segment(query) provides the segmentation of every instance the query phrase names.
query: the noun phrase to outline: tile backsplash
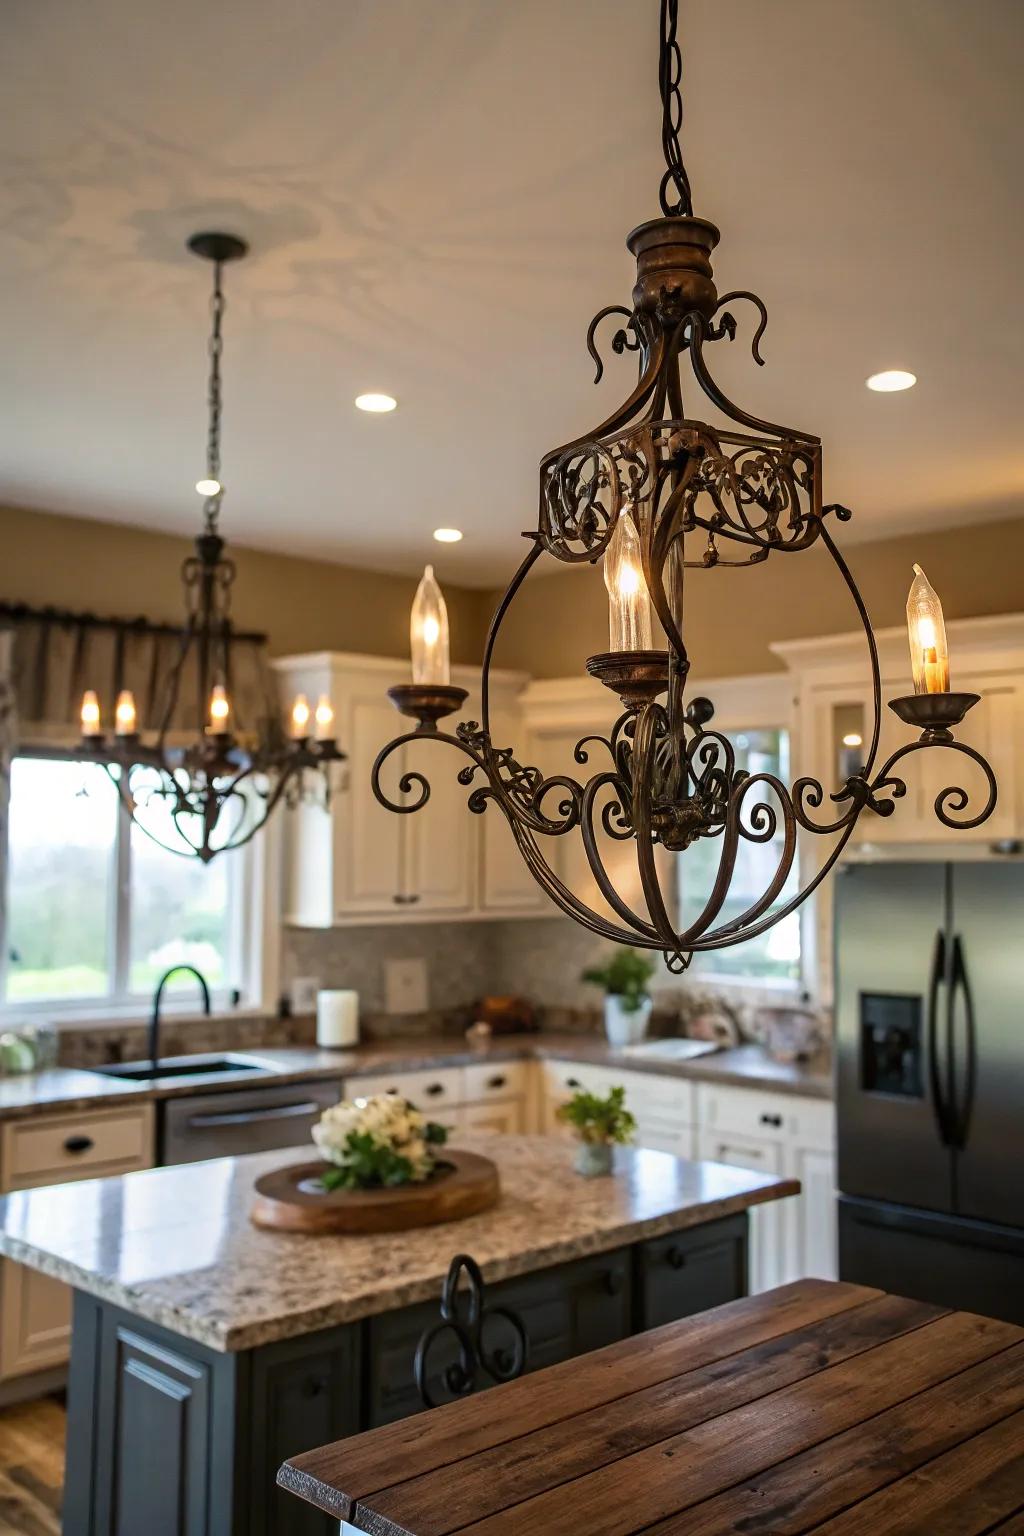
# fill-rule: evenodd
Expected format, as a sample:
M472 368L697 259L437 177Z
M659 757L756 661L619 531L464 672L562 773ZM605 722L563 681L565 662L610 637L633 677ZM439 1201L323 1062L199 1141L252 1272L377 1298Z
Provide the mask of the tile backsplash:
M510 994L528 997L538 1008L541 1023L548 1028L583 1030L600 1029L602 999L599 990L580 981L581 972L607 951L608 945L570 920L557 916L548 918L450 922L400 926L388 925L315 930L285 929L282 980L286 993L294 977L318 977L324 987L351 987L359 992L364 1036L458 1033L471 1021L473 1003L486 994ZM673 976L661 965L651 987L655 998L654 1028L661 1033L685 1033L687 1020L711 1008L732 1018L741 1039L760 1038L759 1009L788 1000L767 988L713 986ZM428 970L428 1009L425 1015L386 1015L384 967L388 960L423 958Z

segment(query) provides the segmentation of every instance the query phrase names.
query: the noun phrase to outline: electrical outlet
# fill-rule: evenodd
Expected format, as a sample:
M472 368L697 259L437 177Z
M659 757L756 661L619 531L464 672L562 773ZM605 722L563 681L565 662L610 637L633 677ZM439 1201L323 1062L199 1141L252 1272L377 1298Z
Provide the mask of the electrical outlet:
M428 1005L428 981L426 960L421 957L387 960L384 964L385 1011L390 1014L406 1014L425 1012Z
M316 1009L317 994L321 988L321 979L315 976L293 978L290 987L290 994L291 1006L293 1015L306 1015L314 1013Z

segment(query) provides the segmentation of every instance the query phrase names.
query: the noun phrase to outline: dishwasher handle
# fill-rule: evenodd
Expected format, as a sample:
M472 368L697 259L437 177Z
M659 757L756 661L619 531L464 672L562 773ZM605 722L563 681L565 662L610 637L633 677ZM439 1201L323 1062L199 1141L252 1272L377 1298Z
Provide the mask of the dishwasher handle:
M244 1111L192 1115L186 1123L188 1129L203 1130L260 1123L308 1116L321 1113L324 1106L311 1100L298 1103Z

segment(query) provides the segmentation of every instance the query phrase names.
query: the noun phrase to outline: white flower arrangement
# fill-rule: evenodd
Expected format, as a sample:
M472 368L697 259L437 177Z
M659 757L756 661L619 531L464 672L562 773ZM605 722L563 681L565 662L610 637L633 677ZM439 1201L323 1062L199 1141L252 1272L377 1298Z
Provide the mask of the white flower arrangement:
M447 1140L446 1128L426 1120L419 1110L396 1093L343 1101L325 1111L311 1133L321 1157L332 1166L320 1180L327 1189L389 1187L427 1180L436 1169L435 1149Z

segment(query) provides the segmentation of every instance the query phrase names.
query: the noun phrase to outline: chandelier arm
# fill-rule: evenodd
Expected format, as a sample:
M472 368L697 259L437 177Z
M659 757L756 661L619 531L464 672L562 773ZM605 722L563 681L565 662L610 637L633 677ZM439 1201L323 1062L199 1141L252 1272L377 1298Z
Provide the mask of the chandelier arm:
M827 525L822 517L820 527L820 536L839 571L854 603L864 631L868 649L871 678L873 718L870 744L863 770L865 777L871 778L878 751L881 728L881 710L882 706L880 668L877 643L866 605L852 574Z
M686 661L687 653L682 634L665 587L664 576L671 544L683 532L679 525L679 514L683 510L686 494L696 469L696 457L688 456L687 463L665 506L658 515L650 539L644 541L641 551L644 578L654 606L672 649L681 661Z
M986 801L980 812L966 819L960 819L949 814L949 810L962 811L968 807L970 794L959 786L948 786L940 791L933 803L935 814L942 824L954 830L970 830L983 823L994 811L998 795L997 783L991 767L981 753L968 745L954 739L946 740L930 738L926 735L893 751L872 780L872 790L890 787L895 782L905 790L902 780L892 780L891 771L900 760L923 749L938 747L960 753L977 763L985 776L988 793Z
M632 817L636 838L638 867L644 896L653 928L662 938L662 948L675 950L678 946L676 930L665 903L655 857L655 837L652 816L652 789L659 723L664 719L664 710L657 703L645 705L638 716L633 739L632 779L639 789L633 796Z
M773 788L779 799L783 812L784 842L775 874L761 897L741 914L720 927L716 932L741 931L746 924L757 919L770 908L784 887L793 864L797 849L797 825L786 786L774 775L763 772L743 782L742 793L755 781L765 782Z
M595 343L596 331L601 322L610 315L615 314L625 317L628 324L616 332L612 340L612 349L617 355L625 351L638 351L641 346L641 339L636 327L636 313L622 305L612 304L603 308L593 318L587 331L587 349L596 366L594 384L599 383L603 375L604 365Z
M543 547L540 534L531 533L525 536L531 540L531 546L505 591L491 619L486 637L481 668L481 722L486 742L490 748L490 671L493 653L505 615L530 571L542 553Z
M719 297L714 312L716 316L726 303L739 299L744 299L752 302L759 311L760 321L751 343L751 353L758 366L764 366L764 360L759 349L759 344L768 323L767 309L762 299L750 290L733 290ZM731 339L735 334L735 320L731 315L725 314L716 330L709 326L708 339L720 339L722 335L729 334Z
M707 323L701 313L692 312L683 323L689 325L689 350L692 368L698 383L705 394L725 415L756 433L772 435L784 440L791 439L804 444L820 445L820 438L813 434L757 418L732 402L713 378L703 357L703 340Z
M649 400L657 387L666 348L665 334L658 328L644 352L642 373L634 390L618 409L594 429L549 452L542 458L540 466L542 481L545 471L551 469L560 458L590 443L621 430L631 422L637 413Z
M563 912L591 931L616 943L658 949L663 947L659 938L652 938L641 932L622 928L597 914L576 896L552 870L542 855L530 830L513 818L509 823L515 840L535 880Z
M615 889L606 870L597 842L593 821L596 795L606 786L614 788L621 801L625 787L616 773L604 772L593 777L585 786L580 827L584 846L593 875L604 898L617 914L639 933L646 933L649 938L661 940L657 930L634 911Z

